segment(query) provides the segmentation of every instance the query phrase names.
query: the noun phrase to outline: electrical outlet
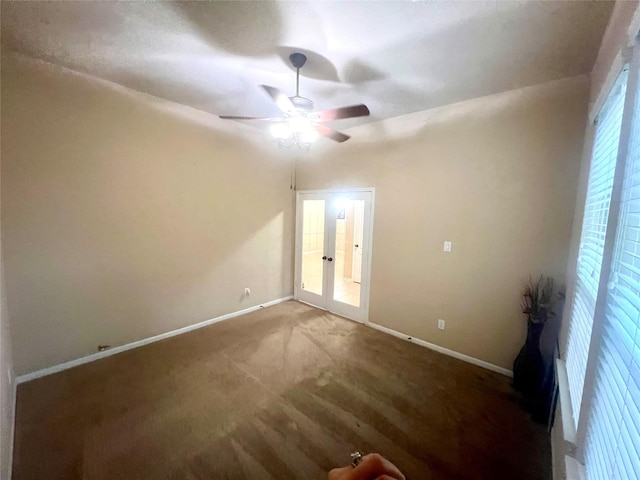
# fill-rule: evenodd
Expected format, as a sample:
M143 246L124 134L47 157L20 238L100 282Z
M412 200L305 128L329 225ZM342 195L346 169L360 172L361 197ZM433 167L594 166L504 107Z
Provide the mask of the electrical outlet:
M445 330L445 320L441 319L438 319L438 329L441 330Z
M444 252L451 252L452 246L452 242L450 241L445 241L444 244L444 249L443 247Z
M249 287L245 288L244 292L245 296L249 296L251 293L251 291Z

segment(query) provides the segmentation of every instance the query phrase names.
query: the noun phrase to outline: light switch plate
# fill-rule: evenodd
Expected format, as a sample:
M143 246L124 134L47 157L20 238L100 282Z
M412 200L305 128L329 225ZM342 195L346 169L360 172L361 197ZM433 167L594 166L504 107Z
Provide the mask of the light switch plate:
M451 252L452 245L451 241L445 241L444 244L444 251L447 252Z
M445 330L445 320L441 319L438 319L438 329L443 330Z

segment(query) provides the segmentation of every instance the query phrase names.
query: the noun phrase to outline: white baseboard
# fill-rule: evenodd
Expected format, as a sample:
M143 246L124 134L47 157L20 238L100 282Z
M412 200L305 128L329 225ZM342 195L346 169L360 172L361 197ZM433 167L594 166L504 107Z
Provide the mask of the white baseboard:
M145 345L188 332L267 307L293 299L293 296L288 296L259 305L217 317L151 337L116 347L110 349L39 370L16 377L14 384L14 396L17 384L23 383L87 363L104 358ZM501 374L509 377L513 377L513 372L509 370L478 359L431 343L374 323L368 322L367 326L418 345Z
M565 454L571 455L575 455L577 442L577 434L573 416L573 411L572 407L567 373L566 368L566 364L562 359L555 359L556 377L559 392L558 399L561 409L563 437L565 442Z
M369 322L366 325L372 328L394 336L404 340L455 358L480 367L499 373L508 377L513 377L513 372L509 370L479 359L448 349L394 330L374 323Z
M185 333L258 310L267 307L272 306L293 299L293 296L288 296L252 307L217 317L161 334L123 345L114 347L104 351L95 353L76 359L29 373L16 377L15 382L16 385L59 372L87 363L111 356L122 352L165 339Z

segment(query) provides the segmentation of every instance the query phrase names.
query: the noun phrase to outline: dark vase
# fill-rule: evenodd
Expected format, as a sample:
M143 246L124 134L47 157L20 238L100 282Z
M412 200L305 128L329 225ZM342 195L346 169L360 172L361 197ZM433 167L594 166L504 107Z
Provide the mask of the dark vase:
M513 369L513 388L522 393L525 401L534 402L538 396L544 379L544 364L541 352L539 346L540 338L545 324L541 322L537 324L529 319L527 327L527 337L525 343L519 353L514 362Z

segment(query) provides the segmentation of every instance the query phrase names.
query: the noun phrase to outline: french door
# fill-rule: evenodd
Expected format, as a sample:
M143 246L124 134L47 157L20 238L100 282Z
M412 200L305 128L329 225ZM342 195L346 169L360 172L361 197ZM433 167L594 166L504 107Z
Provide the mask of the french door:
M374 189L370 188L339 191L302 191L297 193L295 296L299 300L330 311L357 321L366 322L368 317L373 205Z

